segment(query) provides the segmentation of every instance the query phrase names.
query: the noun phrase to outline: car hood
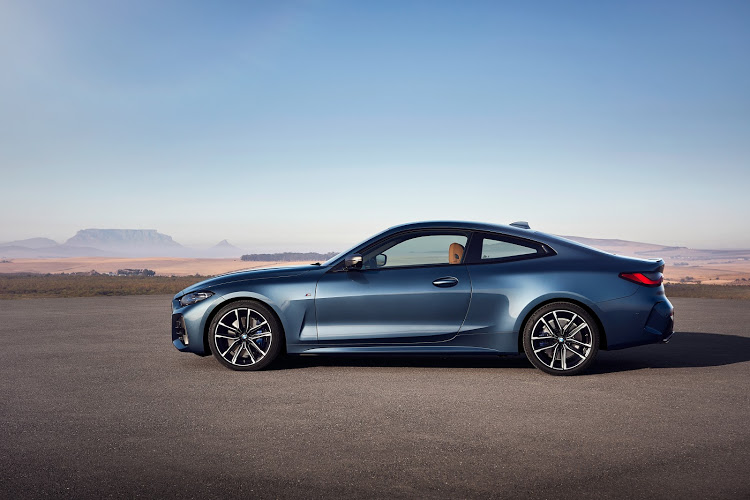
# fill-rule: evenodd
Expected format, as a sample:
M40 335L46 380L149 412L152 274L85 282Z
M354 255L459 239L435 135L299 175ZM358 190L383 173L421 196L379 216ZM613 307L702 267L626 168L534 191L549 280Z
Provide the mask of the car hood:
M211 278L197 283L182 290L175 295L175 299L190 292L201 290L210 290L224 284L233 282L275 278L294 276L320 269L320 266L310 265L286 267L236 271Z

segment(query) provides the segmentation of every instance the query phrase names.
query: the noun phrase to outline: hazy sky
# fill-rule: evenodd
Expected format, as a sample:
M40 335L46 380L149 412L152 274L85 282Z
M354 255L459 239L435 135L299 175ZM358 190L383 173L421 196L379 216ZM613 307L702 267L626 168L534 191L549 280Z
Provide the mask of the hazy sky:
M424 219L459 219L506 223L521 219L547 232L705 247L750 247L750 2L628 1L359 2L355 1L264 2L54 1L0 0L0 241L43 235L63 241L82 228L155 228L185 244L212 244L224 238L245 248L339 250L393 224Z

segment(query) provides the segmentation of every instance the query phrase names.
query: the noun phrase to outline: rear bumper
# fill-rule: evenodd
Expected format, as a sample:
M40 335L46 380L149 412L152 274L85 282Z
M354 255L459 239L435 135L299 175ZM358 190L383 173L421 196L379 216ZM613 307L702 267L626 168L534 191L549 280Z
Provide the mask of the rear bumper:
M598 304L601 313L600 317L606 334L607 351L642 345L667 342L674 332L674 308L663 292L655 294L653 289L644 287L631 296Z
M644 334L653 336L655 342L668 342L674 332L674 309L671 303L666 299L654 305L648 317L644 330Z

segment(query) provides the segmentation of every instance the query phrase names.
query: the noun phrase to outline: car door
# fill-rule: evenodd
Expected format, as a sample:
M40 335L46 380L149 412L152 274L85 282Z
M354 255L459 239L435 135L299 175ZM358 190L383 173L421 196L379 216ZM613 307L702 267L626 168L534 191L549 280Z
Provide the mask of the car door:
M361 269L347 270L341 265L324 274L317 283L315 300L318 339L322 341L335 341L342 343L407 343L437 341L452 338L457 334L465 318L471 298L471 281L463 259L469 234L459 231L419 231L390 237L363 250Z

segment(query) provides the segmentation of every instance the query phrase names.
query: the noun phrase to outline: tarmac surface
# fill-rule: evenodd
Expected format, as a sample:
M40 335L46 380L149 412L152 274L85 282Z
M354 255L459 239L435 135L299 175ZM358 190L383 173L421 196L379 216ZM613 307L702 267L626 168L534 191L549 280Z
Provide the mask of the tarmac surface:
M534 369L524 357L430 358L293 358L266 372L240 373L222 368L215 359L177 352L171 344L169 296L0 301L0 498L71 497L221 498L234 497L286 498L385 497L604 498L750 498L750 302L675 298L677 332L670 343L601 353L590 373L575 377L552 377Z

